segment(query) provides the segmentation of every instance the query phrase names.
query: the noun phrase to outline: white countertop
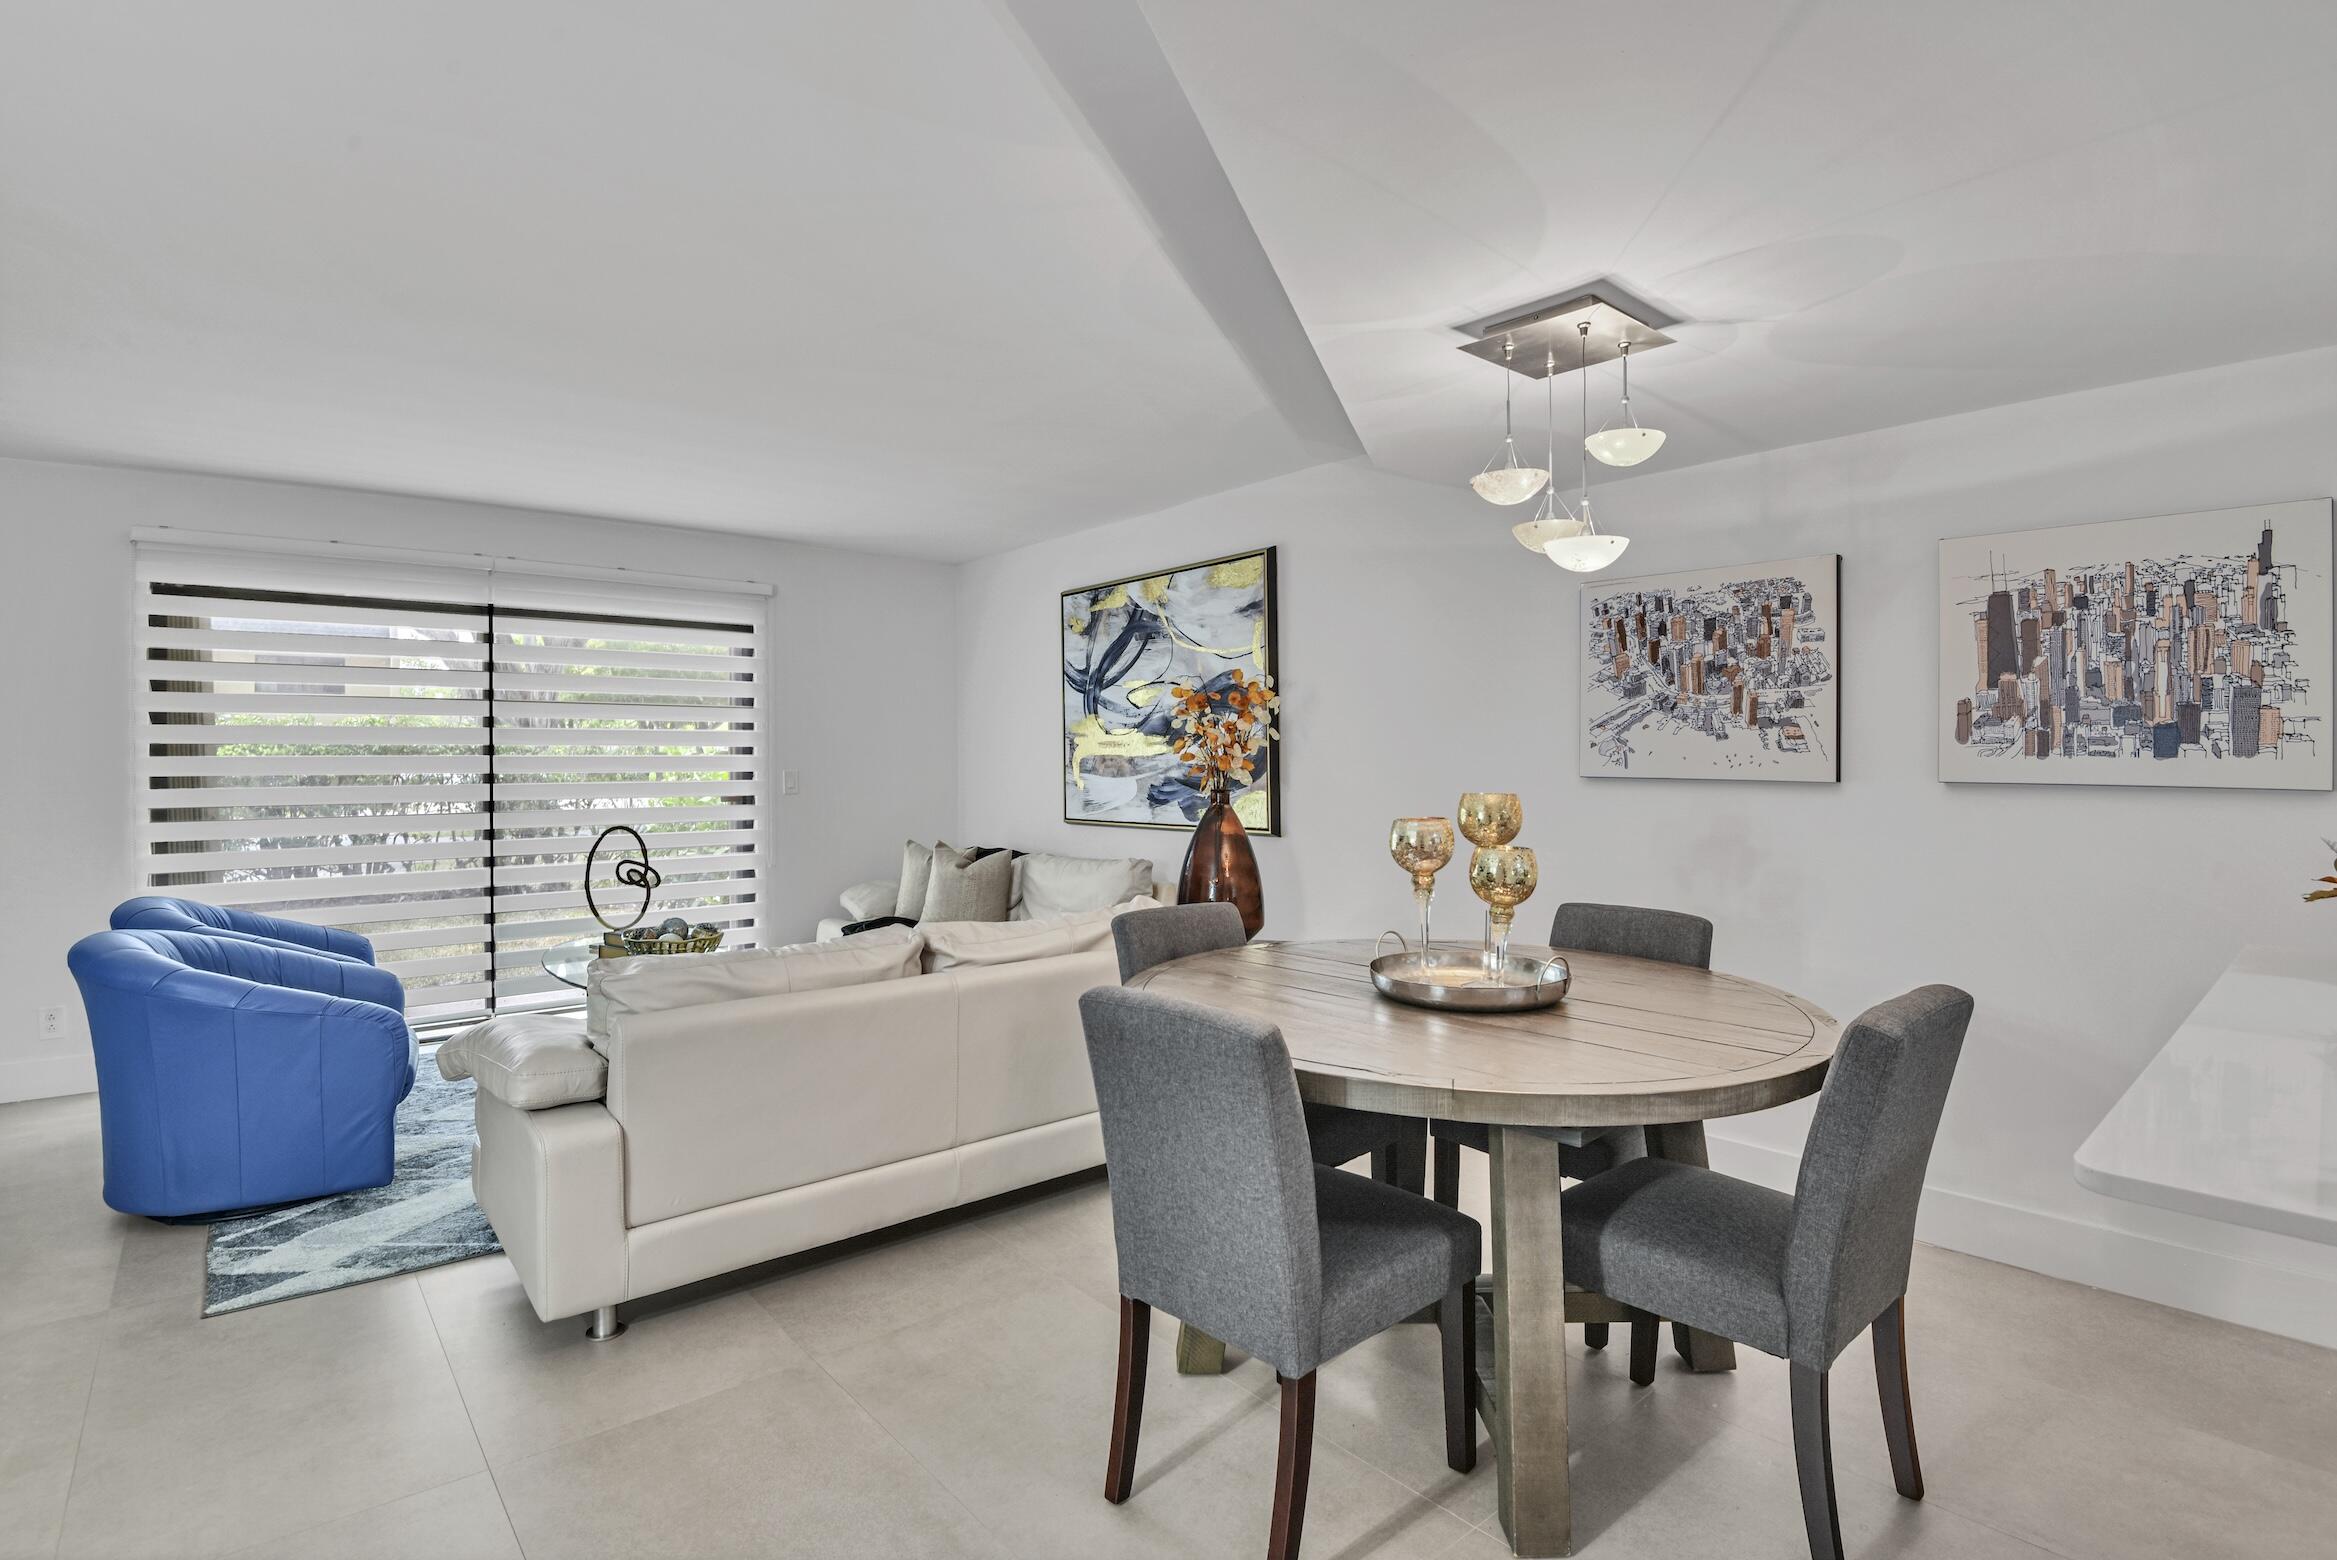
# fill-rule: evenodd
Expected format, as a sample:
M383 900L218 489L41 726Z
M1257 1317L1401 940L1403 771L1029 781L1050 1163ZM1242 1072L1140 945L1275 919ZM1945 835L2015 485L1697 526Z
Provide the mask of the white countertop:
M2337 946L2327 953L2250 948L2239 955L2074 1156L2076 1180L2101 1194L2337 1245Z

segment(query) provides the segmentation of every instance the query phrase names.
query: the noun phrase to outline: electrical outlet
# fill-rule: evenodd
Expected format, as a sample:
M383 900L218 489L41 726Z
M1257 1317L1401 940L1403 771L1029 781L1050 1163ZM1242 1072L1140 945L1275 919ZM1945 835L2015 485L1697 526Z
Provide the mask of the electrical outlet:
M40 1039L46 1041L62 1040L64 1033L64 1009L60 1006L41 1007L37 1012L37 1034Z
M800 793L800 772L793 769L783 769L781 773L781 789L783 795L795 795Z

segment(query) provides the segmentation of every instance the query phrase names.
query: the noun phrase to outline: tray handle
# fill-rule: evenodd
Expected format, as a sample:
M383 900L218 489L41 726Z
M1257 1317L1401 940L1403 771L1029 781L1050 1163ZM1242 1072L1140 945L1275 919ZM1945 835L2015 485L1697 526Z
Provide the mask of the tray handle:
M1372 955L1374 963L1380 956L1380 950L1389 938L1394 938L1398 944L1399 952L1410 952L1410 946L1402 934L1393 930L1382 931L1373 944Z

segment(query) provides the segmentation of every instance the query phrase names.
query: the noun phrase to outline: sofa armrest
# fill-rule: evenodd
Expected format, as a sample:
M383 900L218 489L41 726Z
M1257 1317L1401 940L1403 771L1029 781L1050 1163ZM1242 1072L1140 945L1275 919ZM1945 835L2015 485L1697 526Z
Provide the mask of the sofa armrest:
M844 890L838 897L847 921L863 921L896 914L899 885L898 880L877 880L856 884Z
M624 1219L624 1137L619 1125L599 1101L524 1112L481 1092L475 1106L478 1142L473 1152L473 1193L504 1247L539 1318L549 1322L626 1300L629 1267Z

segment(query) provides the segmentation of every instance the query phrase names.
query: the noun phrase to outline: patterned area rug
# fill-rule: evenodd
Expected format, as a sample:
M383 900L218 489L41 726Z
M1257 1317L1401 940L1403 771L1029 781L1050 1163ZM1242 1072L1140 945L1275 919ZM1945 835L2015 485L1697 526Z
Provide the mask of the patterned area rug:
M395 1114L395 1178L387 1185L210 1226L203 1314L208 1317L441 1265L502 1250L474 1200L469 1181L473 1126L473 1083L443 1081L426 1053L412 1091Z

